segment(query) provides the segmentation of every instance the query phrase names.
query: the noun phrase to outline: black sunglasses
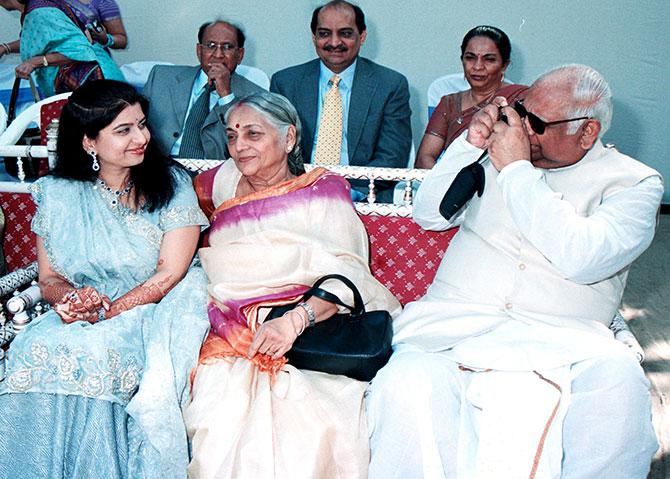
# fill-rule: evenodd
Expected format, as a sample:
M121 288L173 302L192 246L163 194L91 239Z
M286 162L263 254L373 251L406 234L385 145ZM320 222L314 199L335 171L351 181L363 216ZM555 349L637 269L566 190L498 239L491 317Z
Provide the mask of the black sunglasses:
M530 112L524 107L523 100L519 100L514 103L513 107L517 113L522 118L527 117L530 125L534 132L539 135L544 134L546 127L553 125L571 122L581 120L589 119L591 117L581 117L561 120L546 122L531 112Z

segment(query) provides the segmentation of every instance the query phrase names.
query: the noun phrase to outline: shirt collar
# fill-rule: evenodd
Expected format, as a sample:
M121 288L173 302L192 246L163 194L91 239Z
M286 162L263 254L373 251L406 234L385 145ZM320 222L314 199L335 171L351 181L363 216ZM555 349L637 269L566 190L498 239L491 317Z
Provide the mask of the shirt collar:
M350 89L353 83L353 80L357 63L357 57L356 60L348 67L343 71L341 73L337 74L341 79L339 84L341 89L343 85L346 89ZM326 67L322 60L320 63L320 78L324 80L327 83L332 76L336 74Z
M208 82L208 77L206 73L201 69L200 70L199 74L196 78L194 84L194 92L198 95L200 94L205 86ZM216 90L212 90L213 93L216 93Z

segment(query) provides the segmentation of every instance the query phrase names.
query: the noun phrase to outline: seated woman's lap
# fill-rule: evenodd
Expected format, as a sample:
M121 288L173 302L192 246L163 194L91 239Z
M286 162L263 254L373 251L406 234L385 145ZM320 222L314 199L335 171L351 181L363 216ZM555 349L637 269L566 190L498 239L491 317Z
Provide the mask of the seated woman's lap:
M257 457L256 464L261 474L271 470L284 468L283 475L290 471L292 477L344 477L359 477L364 473L357 466L368 462L368 449L360 446L367 442L360 399L367 384L344 377L297 369L287 364L278 374L274 382L268 373L262 372L250 361L244 358L223 358L198 366L192 390L192 402L184 409L184 418L194 450L227 451L216 459L211 454L195 456L188 470L200 477L213 477L221 474L235 476L233 468L239 465L235 457L251 447L261 456L263 450L274 451L275 456ZM352 404L360 404L359 414L352 414ZM292 438L287 441L276 441L277 437ZM250 474L251 470L246 469L239 474Z

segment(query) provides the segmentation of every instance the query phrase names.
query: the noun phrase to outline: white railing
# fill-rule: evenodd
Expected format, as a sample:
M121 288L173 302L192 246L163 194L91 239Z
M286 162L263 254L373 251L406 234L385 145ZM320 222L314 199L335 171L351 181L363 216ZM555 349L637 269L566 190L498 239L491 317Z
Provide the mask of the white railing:
M423 169L385 168L379 167L344 166L327 166L328 169L349 179L368 180L369 193L365 201L355 203L355 207L359 213L367 215L411 217L413 194L414 189L425 177L428 171ZM401 201L394 204L376 203L376 181L395 181L403 183L403 193ZM220 165L224 160L197 160L177 158L175 159L191 172L200 173ZM305 168L308 172L317 166L311 164L305 164Z

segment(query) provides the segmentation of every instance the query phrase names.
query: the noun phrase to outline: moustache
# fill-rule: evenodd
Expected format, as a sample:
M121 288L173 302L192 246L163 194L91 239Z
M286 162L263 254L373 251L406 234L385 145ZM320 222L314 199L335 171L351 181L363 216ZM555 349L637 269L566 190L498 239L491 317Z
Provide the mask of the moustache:
M324 50L328 52L341 52L339 53L346 52L348 49L344 46L339 46L335 47L329 45L324 47Z

